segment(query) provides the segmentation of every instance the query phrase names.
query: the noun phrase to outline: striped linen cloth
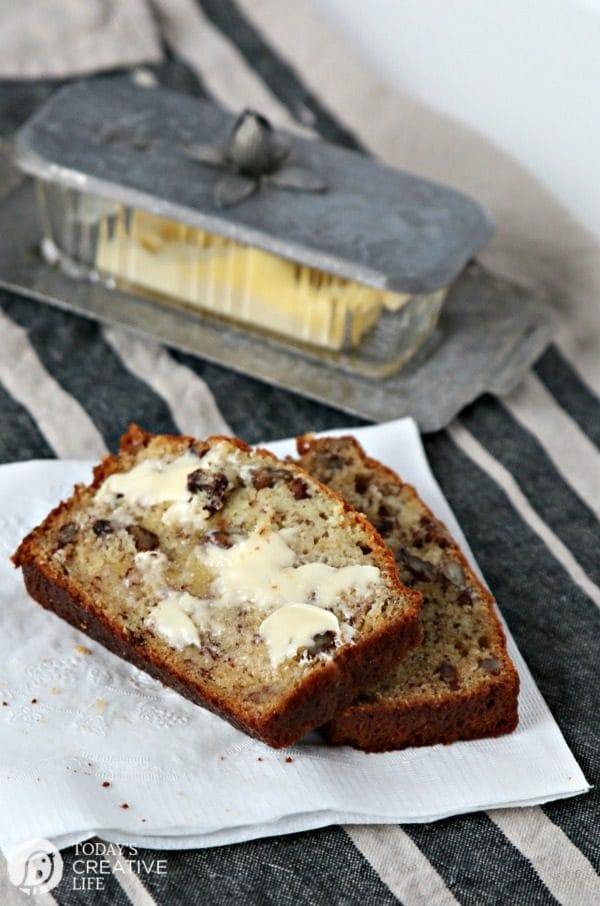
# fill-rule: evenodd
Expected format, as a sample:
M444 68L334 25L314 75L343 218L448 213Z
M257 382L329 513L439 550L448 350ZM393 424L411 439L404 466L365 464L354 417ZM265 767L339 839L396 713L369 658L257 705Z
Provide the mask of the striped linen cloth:
M229 108L256 107L281 126L303 130L464 188L488 205L497 219L498 233L483 259L495 268L553 293L563 324L558 338L510 397L478 399L446 430L424 437L428 458L540 688L586 776L594 784L600 772L598 735L600 566L597 519L600 508L600 357L598 353L600 272L597 244L524 172L481 139L379 82L360 62L309 0L286 4L270 0L155 0L151 10L162 57L158 63L150 50L133 77L212 98ZM62 884L37 900L46 904L248 904L403 904L409 906L520 904L600 904L598 790L585 796L539 807L492 811L422 825L332 828L205 850L161 853L168 865L165 875L115 872L104 877L104 891L73 891L74 850L64 850L65 869ZM229 429L250 441L351 424L347 415L194 358L6 292L0 292L0 462L52 457L95 458L116 445L123 427L134 420L154 431L181 431L197 435ZM8 135L71 73L55 64L47 71L55 80L0 82L0 135ZM24 902L0 869L0 903ZM131 65L131 57L115 52L113 64Z

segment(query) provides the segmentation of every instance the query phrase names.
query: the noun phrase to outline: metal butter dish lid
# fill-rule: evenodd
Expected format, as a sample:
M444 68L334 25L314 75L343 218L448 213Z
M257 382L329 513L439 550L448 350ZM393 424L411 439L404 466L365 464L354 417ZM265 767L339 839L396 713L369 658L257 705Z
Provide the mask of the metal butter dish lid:
M16 163L38 180L45 238L61 260L80 265L83 272L161 301L179 304L206 316L225 320L316 357L365 374L385 375L400 367L434 329L446 289L492 234L491 219L478 204L455 190L382 165L362 155L330 144L272 131L262 117L251 114L239 119L212 104L162 89L141 88L122 78L77 83L60 91L19 131L15 144Z

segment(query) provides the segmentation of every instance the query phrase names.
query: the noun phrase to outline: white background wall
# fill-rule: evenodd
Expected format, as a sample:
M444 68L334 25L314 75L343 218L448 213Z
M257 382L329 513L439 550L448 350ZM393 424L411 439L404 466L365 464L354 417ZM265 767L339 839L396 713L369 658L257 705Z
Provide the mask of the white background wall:
M361 50L370 63L391 83L441 111L480 131L531 171L583 223L600 237L600 0L319 0L323 9Z

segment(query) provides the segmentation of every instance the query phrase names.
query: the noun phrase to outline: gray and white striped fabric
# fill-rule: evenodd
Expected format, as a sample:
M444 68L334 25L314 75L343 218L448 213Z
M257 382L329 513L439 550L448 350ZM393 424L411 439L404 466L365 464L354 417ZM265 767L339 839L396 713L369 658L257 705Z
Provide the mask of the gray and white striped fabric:
M542 692L588 779L595 784L600 773L598 736L600 591L598 514L600 510L600 372L598 308L589 303L600 294L600 275L595 243L545 193L497 151L382 85L364 68L308 0L285 4L272 0L155 0L153 6L162 62L148 61L133 77L212 98L235 110L247 105L263 110L275 123L308 132L461 186L490 205L500 229L486 256L487 264L559 294L559 309L569 314L559 337L513 394L502 400L485 396L467 408L448 429L425 437L426 453ZM544 806L457 817L432 824L385 827L337 827L206 850L160 853L167 862L166 874L107 874L103 891L85 892L72 889L74 850L64 850L65 869L62 884L38 900L52 904L249 904L403 904L407 906L521 904L600 904L598 788L588 795ZM154 431L215 432L227 427L250 441L351 424L345 414L196 359L5 292L0 293L0 462L52 457L96 457L117 444L120 433L133 420ZM0 83L0 135L8 135L57 87L58 81L17 81ZM0 903L22 901L0 870Z

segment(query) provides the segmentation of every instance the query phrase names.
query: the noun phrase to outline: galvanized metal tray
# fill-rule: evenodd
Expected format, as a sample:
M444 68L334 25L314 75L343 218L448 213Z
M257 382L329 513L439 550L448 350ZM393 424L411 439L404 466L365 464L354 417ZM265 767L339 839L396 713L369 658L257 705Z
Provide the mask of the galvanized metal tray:
M555 328L550 308L527 291L489 273L473 262L451 287L437 331L408 366L389 379L375 380L354 376L303 358L302 354L251 336L217 321L96 284L70 278L44 261L39 253L41 233L31 180L18 176L7 161L0 159L0 286L104 323L115 324L235 370L296 392L370 420L380 421L411 414L424 432L443 428L464 406L486 391L500 395L511 390L548 344Z

